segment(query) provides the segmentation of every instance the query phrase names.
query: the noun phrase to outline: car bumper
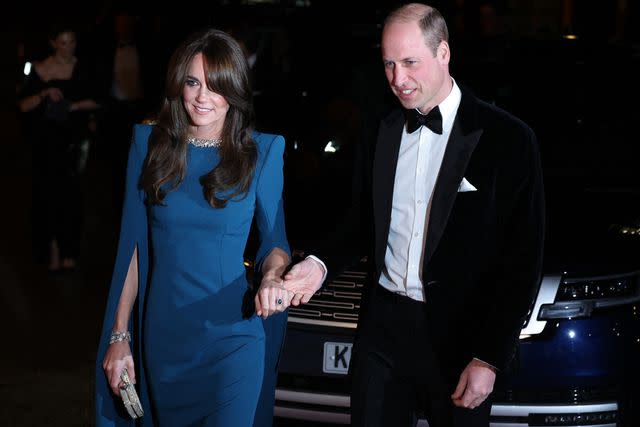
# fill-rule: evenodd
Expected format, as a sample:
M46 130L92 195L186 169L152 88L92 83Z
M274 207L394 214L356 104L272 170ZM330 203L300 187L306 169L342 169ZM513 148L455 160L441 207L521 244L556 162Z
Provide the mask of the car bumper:
M617 427L618 405L615 401L591 404L573 405L508 404L494 403L492 407L490 427L505 427L554 426L570 426ZM350 421L349 409L350 405L350 399L348 395L304 392L282 388L277 388L276 393L275 416L308 421L349 425ZM424 419L419 422L418 426L428 426L428 422Z

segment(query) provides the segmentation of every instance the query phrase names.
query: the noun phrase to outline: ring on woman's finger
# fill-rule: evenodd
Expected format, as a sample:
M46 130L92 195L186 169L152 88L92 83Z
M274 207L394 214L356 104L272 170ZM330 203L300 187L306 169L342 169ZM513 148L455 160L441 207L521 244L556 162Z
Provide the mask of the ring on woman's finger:
M281 305L283 302L281 298L279 298L276 300L276 304L278 305Z

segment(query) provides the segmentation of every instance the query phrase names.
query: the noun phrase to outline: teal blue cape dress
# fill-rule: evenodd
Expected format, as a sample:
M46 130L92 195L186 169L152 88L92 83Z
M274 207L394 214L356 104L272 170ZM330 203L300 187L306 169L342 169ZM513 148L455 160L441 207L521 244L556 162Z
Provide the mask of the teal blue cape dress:
M138 389L146 415L134 423L142 425L186 426L191 425L222 426L252 426L265 370L272 388L276 372L273 365L265 367L265 361L278 361L273 353L280 350L287 315L276 316L269 330L276 331L274 340L265 353L265 328L261 319L255 315L247 282L243 256L253 218L259 231L259 245L256 256L256 266L276 247L290 252L285 231L282 197L284 139L280 136L254 132L258 155L254 177L247 194L232 198L224 209L213 209L204 198L199 178L219 163L218 148L189 146L187 156L187 172L184 180L177 189L168 193L162 205L147 205L139 182L152 125L136 125L129 155L120 237L96 362L96 426L134 425L125 412L119 397L113 395L108 386L102 364L133 249L138 246L139 289L137 301L131 316L130 326ZM270 389L261 393L272 399Z

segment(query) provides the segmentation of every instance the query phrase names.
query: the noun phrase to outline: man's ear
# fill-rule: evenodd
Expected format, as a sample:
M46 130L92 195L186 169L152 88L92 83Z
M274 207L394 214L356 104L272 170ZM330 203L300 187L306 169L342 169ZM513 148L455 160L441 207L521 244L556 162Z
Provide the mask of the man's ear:
M437 60L443 65L447 65L449 64L450 56L450 51L448 43L445 41L441 41L437 49L436 56Z

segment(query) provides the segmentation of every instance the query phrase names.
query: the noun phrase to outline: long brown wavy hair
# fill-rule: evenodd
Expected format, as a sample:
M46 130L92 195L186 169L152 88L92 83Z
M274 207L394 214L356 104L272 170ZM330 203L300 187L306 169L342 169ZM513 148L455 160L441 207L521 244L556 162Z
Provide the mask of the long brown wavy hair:
M165 98L149 140L148 152L141 178L141 183L150 204L161 204L167 193L176 189L184 179L186 172L187 134L191 121L183 105L182 94L191 61L197 54L202 53L207 87L225 98L229 106L224 122L219 150L220 161L218 165L200 178L205 199L215 208L223 208L229 200L248 191L254 174L257 154L255 143L252 138L253 122L253 105L247 63L240 46L231 36L221 31L212 29L193 34L175 50L169 62L166 80Z

